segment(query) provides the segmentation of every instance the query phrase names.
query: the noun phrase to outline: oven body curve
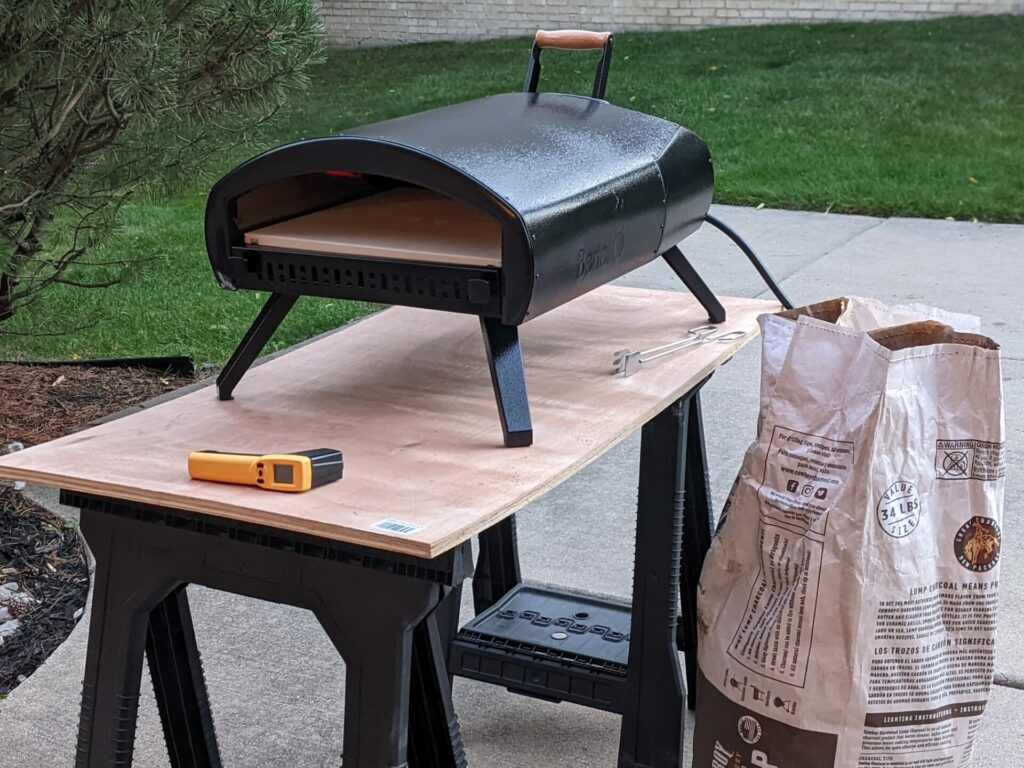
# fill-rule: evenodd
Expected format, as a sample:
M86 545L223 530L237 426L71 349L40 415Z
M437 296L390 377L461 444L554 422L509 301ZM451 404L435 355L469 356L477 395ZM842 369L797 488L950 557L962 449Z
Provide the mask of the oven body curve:
M422 186L471 207L501 223L500 321L515 326L646 264L698 228L710 206L714 178L708 147L699 137L674 123L595 99L571 95L511 93L461 103L354 129L338 135L301 141L275 148L239 166L216 184L210 193L206 214L206 244L213 269L222 287L235 290L243 264L231 255L243 245L244 230L374 194L382 184Z

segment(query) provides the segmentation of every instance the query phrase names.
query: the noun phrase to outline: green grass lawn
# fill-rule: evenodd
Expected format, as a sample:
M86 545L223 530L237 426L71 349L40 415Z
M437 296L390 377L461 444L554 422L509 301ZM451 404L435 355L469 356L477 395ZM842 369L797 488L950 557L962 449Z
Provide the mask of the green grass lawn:
M618 36L608 95L610 101L687 125L707 140L715 157L717 202L810 210L1024 222L1024 17L989 17L920 22L761 27ZM201 224L207 183L258 149L475 97L520 89L530 42L520 39L468 44L436 44L330 53L308 92L297 94L261 147L246 147L214 161L209 178L172 200L139 200L124 210L122 230L100 255L143 258L124 286L92 291L60 286L0 329L0 357L38 359L156 354L191 354L200 362L223 363L257 310L262 298L250 293L229 294L215 285L204 250ZM301 300L269 347L279 348L341 324L369 310L368 306L308 298ZM542 88L588 93L594 56L556 52L546 58Z

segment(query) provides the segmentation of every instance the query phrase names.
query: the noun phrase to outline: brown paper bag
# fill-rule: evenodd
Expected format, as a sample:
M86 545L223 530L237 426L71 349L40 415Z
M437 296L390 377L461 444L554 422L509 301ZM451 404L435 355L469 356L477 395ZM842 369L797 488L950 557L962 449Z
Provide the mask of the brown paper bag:
M699 593L699 667L693 768L966 768L993 672L1004 473L1002 393L998 347L991 340L930 321L866 332L839 326L848 305L765 323L761 424L758 439L748 452L702 574Z

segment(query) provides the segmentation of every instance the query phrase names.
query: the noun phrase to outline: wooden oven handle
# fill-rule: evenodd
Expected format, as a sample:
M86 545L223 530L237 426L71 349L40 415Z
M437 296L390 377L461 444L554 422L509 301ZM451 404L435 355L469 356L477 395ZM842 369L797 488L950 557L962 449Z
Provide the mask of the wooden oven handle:
M538 48L544 49L548 48L564 50L585 50L605 48L611 36L611 32L595 32L583 30L538 30L534 39Z

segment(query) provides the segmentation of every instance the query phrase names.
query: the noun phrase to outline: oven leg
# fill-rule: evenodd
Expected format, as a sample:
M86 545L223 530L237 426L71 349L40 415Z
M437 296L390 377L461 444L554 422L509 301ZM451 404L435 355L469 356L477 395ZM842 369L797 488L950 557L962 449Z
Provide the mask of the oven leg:
M234 388L256 359L271 337L297 300L299 296L276 293L272 293L257 317L218 376L217 380L218 396L220 400L231 400Z
M526 447L533 443L533 434L522 354L516 326L504 325L494 318L480 318L492 381L497 403L506 447Z
M673 246L662 254L662 256L691 293L708 313L709 322L715 324L723 323L726 319L726 311L713 292L700 276L692 265L677 246Z

